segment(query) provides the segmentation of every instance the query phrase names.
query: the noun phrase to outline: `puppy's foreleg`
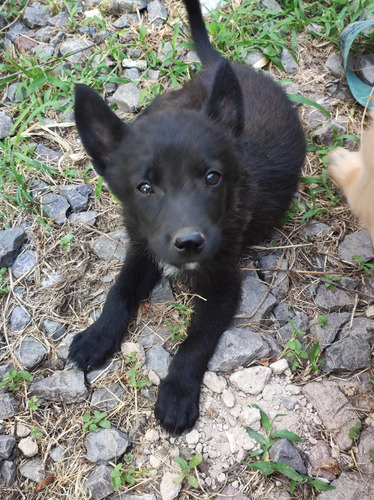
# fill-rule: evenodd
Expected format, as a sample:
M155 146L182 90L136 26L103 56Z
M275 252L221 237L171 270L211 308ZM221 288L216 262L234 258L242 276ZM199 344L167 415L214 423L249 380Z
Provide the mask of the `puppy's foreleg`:
M126 329L133 313L140 300L148 298L151 291L160 278L160 273L158 267L145 252L130 248L127 256L116 282L109 292L101 315L95 323L87 329L75 336L70 348L69 358L85 372L101 365L119 348L122 336Z
M194 291L206 300L197 297L187 337L172 360L167 377L161 383L155 410L155 415L163 427L170 432L178 434L194 425L199 415L199 399L201 383L209 360L214 352L220 337L230 324L235 313L240 299L241 287L241 280L240 271L234 267L224 272L220 269L215 276L194 286Z

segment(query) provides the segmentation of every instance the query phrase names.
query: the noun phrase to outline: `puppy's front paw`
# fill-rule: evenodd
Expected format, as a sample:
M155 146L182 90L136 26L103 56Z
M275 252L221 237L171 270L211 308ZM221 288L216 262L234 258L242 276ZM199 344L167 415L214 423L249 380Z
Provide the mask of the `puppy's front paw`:
M193 427L199 415L199 405L200 383L194 380L187 380L182 383L175 377L168 377L160 385L158 397L155 408L155 415L160 424L164 429L173 434L180 434L185 430Z
M97 368L104 364L107 359L113 354L118 347L116 338L102 331L99 325L96 323L89 328L75 336L69 350L69 354L68 358L81 369L86 372L93 368Z

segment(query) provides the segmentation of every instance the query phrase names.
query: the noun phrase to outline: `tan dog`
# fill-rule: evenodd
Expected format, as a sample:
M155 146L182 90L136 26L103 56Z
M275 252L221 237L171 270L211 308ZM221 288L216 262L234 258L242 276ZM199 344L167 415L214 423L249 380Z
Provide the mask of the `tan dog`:
M371 113L371 123L367 130L363 133L360 150L357 152L348 151L343 148L338 148L329 154L329 161L328 172L330 177L343 191L350 207L353 212L367 229L369 232L374 246L374 110Z

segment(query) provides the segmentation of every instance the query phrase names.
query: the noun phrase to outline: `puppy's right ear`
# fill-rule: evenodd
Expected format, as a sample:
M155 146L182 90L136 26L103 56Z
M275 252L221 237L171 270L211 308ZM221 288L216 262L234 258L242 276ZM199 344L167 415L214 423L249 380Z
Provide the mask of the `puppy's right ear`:
M92 158L93 165L98 174L105 177L106 171L112 163L116 152L121 143L128 133L128 128L109 107L99 95L96 91L83 84L77 84L75 92L75 119L78 131L84 147L87 152Z

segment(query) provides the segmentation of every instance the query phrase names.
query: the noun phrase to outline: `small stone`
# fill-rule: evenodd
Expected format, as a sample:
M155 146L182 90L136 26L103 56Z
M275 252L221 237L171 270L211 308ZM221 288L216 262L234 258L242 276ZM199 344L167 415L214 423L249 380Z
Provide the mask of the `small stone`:
M24 330L31 320L31 316L29 314L24 308L20 306L16 306L13 310L10 316L9 327L10 331L15 332Z
M80 223L80 222L88 225L93 226L96 224L96 220L98 215L98 212L94 210L88 210L88 211L77 213L72 213L68 218L70 222L76 222Z
M148 78L153 81L157 81L159 79L160 75L160 71L158 70L149 69L147 73Z
M277 303L276 297L271 293L266 285L260 281L256 272L254 271L244 271L244 277L242 285L242 295L237 314L234 319L234 324L239 324L246 323L246 318L250 318L251 322L261 321L262 320L268 318L271 312Z
M37 159L42 162L49 163L56 163L63 155L59 152L52 149L43 145L44 144L40 144L36 147L35 152L36 159Z
M267 61L266 57L263 52L257 49L255 49L250 51L247 56L245 61L246 63L247 64L256 68L259 66L262 67L262 63Z
M172 500L177 499L183 483L177 482L178 476L177 474L167 471L163 474L160 485L161 500Z
M126 341L121 344L121 352L123 356L125 359L129 356L134 354L137 360L140 364L142 367L146 361L146 355L144 349L142 345L135 342Z
M38 261L38 255L36 251L27 250L20 254L14 262L11 268L14 279L18 279L29 273L36 265Z
M362 230L355 233L348 234L343 240L338 249L339 254L339 258L350 263L354 263L357 264L357 261L352 257L358 256L366 262L372 260L374 257L374 251L370 237L369 233L365 230Z
M134 60L130 58L124 58L122 62L122 67L129 69L139 69L137 70L143 71L147 69L147 64L145 60L143 59Z
M131 69L126 69L123 74L124 79L131 80L129 81L136 82L140 77L140 71L135 68L129 68Z
M111 478L110 474L114 468L106 465L98 465L91 473L85 483L85 487L89 492L93 500L101 500L106 498L114 492L114 489L111 482Z
M282 51L280 58L282 64L284 69L287 74L294 74L298 71L299 67L297 63L291 54L288 50L288 49L284 48Z
M215 500L251 500L247 496L242 493L236 488L232 485L229 485L224 488L221 492L221 494L216 497L215 496Z
M374 86L374 54L369 54L363 56L359 58L357 74L360 79L365 83L371 87Z
M113 100L118 106L121 111L128 113L133 112L139 107L141 98L141 92L134 83L120 84L116 91L112 96Z
M321 127L315 130L311 134L311 136L316 143L325 146L331 146L334 141L336 136L340 136L346 133L345 127L339 123L335 121L330 121Z
M64 457L66 451L62 446L58 445L52 449L49 455L51 459L55 462L60 462Z
M152 346L146 353L146 363L147 369L152 370L162 379L163 379L167 376L169 365L171 361L171 356L163 347L159 346Z
M296 448L291 442L286 439L278 439L275 443L269 450L269 455L270 459L274 462L281 462L293 468L298 472L306 475L307 471L299 452Z
M42 322L44 328L48 336L52 338L54 340L58 340L65 334L66 330L64 326L60 323L49 319L43 319Z
M162 3L158 0L154 0L150 2L147 4L148 18L149 23L153 23L157 25L159 24L163 24L167 19L168 15L168 11L167 10Z
M374 463L372 459L372 455L374 452L374 427L370 427L363 430L360 435L360 439L358 447L358 453L356 458L359 468L360 472L367 475L374 476Z
M90 461L99 464L105 464L110 461L116 460L125 453L130 444L130 441L128 435L120 431L114 427L109 428L111 429L103 429L96 433L89 433L84 442L87 451L86 458Z
M11 461L4 461L0 466L0 477L5 487L8 488L12 487L16 479L17 475L17 470L15 462Z
M8 30L5 35L7 39L14 43L19 34L24 34L28 32L29 28L22 23L18 22L13 23Z
M31 431L31 429L27 426L23 424L19 423L16 423L18 424L13 427L12 428L12 435L13 433L19 438L24 438L30 435Z
M145 440L152 443L156 442L160 439L160 435L158 431L155 429L148 429L145 434L144 437Z
M331 53L328 57L325 64L325 68L336 78L343 78L345 74L344 67L343 67L341 55L338 53Z
M61 195L65 197L74 212L80 212L86 209L88 204L88 197L93 192L92 188L87 185L84 184L80 185L68 185L60 186L59 190Z
M335 490L322 492L317 496L318 500L353 500L357 499L368 500L374 498L374 488L371 482L364 481L360 474L352 472L343 472L336 480L331 483L331 486L335 487Z
M228 2L220 0L202 0L201 4L201 8L203 16L209 15L211 12L215 11L218 7L220 8L224 8L227 4Z
M210 371L206 371L204 375L203 383L213 392L219 394L221 394L224 389L225 389L227 385L226 381L223 377L219 377L215 372Z
M45 477L44 470L44 466L41 459L37 458L38 459L29 460L25 462L19 466L19 471L22 476L33 481L37 483Z
M0 461L3 460L7 460L11 458L15 449L16 443L16 441L14 437L5 435L0 435Z
M261 6L266 9L270 9L278 13L280 13L284 12L284 11L279 3L275 0L261 0Z
M289 367L287 360L284 358L282 358L271 364L270 363L270 368L272 371L274 375L280 375L284 373Z
M0 140L4 139L9 136L9 135L14 124L12 119L6 112L2 111L0 111Z
M0 232L0 267L8 267L12 265L16 259L18 253L23 243L26 238L26 233L24 229L20 228L12 228L14 229L2 230Z
M130 241L126 231L124 230L121 230L112 232L107 235L99 236L95 241L93 247L93 252L100 258L106 261L113 260L119 260L120 262L124 262L126 254Z
M234 394L231 390L227 389L224 389L221 397L224 404L227 408L233 408L235 404L235 398Z
M0 391L0 421L9 419L16 415L18 411L19 403L15 397L8 393L4 391Z
M40 376L35 378L29 387L30 396L35 395L46 401L61 402L62 399L65 403L76 403L85 401L88 395L88 391L85 385L83 372L79 370L61 370L53 373L52 375L45 377Z
M302 226L299 232L303 236L308 240L310 238L321 236L325 236L331 232L332 231L331 227L323 223L317 222L311 222Z
M141 345L145 348L151 347L155 345L163 345L168 338L170 337L171 333L169 329L155 330L146 325L141 332L137 340L137 344Z
M63 28L69 23L70 17L69 13L67 11L63 11L61 12L60 12L54 16L49 18L48 20L48 24L55 27L59 28Z
M42 195L42 202L44 215L51 218L55 222L58 224L62 224L67 220L66 215L67 210L69 210L70 206L66 199L63 196L52 193L49 193Z
M324 478L330 481L334 480L339 472L339 468L337 465L336 461L332 456L332 451L329 445L326 441L320 440L313 446L308 455L309 462L311 466L312 470L312 475ZM336 464L334 473L332 472L333 468L331 468L331 464Z
M353 371L369 367L371 363L371 346L367 339L361 337L359 336L351 335L336 342L335 342L325 350L324 355L325 362L322 367L323 371L339 373L340 372Z
M239 415L239 420L243 427L249 427L253 429L254 430L260 430L261 423L260 425L261 416L260 411L256 408L249 407L245 407L241 412Z
M193 429L193 430L186 434L185 437L186 441L189 445L193 445L198 443L200 438L200 436L199 432L195 429Z
M32 336L26 336L22 341L19 347L16 349L15 354L20 363L25 370L32 370L38 366L45 358L48 352L46 348Z
M237 389L244 392L246 394L250 394L255 396L261 393L266 384L271 378L271 369L267 367L261 366L253 366L255 367L246 368L242 370L236 372L232 374L229 378L232 385Z
M137 10L141 11L147 7L147 0L111 0L110 6L110 10L113 14L117 15L121 15L125 13L132 12L136 12Z
M20 440L18 444L18 448L23 454L26 458L30 458L38 454L38 446L37 444L32 437L29 436Z
M62 43L59 48L62 56L66 56L66 60L71 63L78 64L82 64L86 63L88 58L92 53L92 48L95 44L88 40L82 40L72 39Z
M332 312L340 310L344 308L349 309L354 306L355 300L352 296L348 295L345 291L337 288L333 290L324 286L323 284L318 287L317 293L315 298L315 302L318 307L324 311Z
M100 411L113 411L118 405L122 404L124 397L126 393L125 389L118 383L113 383L108 386L110 387L105 387L95 390L92 395L91 404L92 405L100 409Z
M35 3L34 5L26 7L23 14L23 21L25 25L32 29L45 26L49 17L49 13L44 6Z
M50 271L48 270L44 270L48 277L41 280L41 284L43 287L47 287L52 286L54 285L60 281L62 277L62 273L58 270L54 270Z

